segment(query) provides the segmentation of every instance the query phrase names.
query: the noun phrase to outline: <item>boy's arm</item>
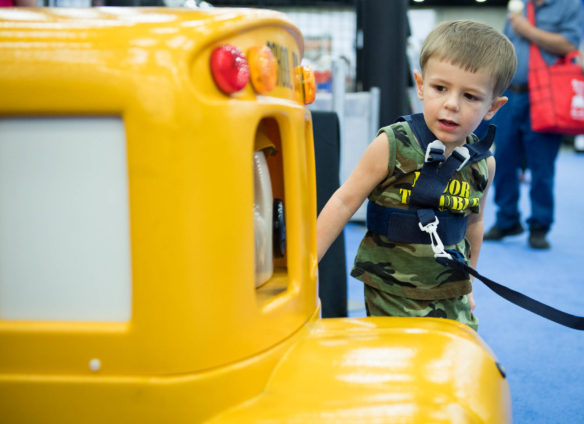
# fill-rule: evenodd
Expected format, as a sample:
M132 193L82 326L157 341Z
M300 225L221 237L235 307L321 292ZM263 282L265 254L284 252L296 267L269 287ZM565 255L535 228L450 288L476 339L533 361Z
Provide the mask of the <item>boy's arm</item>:
M324 206L317 220L317 242L318 262L322 258L330 246L338 236L348 221L354 214L377 184L387 176L389 159L389 146L387 135L382 132L369 145L358 163L346 181L335 192Z
M476 269L479 255L482 245L484 230L484 211L487 195L495 173L495 161L492 156L487 159L488 171L488 179L487 184L480 202L480 210L478 214L471 214L468 221L466 234L466 238L469 240L471 248L471 255L470 262L472 268ZM474 310L475 302L472 293L468 296L471 303L471 311Z

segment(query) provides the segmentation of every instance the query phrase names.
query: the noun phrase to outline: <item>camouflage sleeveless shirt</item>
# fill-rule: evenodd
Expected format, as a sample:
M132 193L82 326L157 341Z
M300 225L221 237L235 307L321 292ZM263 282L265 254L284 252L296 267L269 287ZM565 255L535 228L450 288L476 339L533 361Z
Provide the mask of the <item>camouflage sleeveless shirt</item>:
M462 271L450 269L436 262L430 244L416 244L391 241L382 235L367 231L358 249L351 275L365 283L380 290L399 296L413 299L428 300L452 298L470 293L472 288L468 274ZM378 205L407 210L411 191L419 175L424 162L425 155L407 122L397 122L380 130L378 134L384 131L389 141L389 153L388 176L373 190L368 199ZM464 216L479 212L479 202L487 185L488 175L487 161L484 159L466 166L454 174L440 199L440 209L453 214ZM455 244L444 247L448 249L454 249L462 253L468 263L470 256L470 244L466 238ZM479 139L472 133L467 138L466 143L475 143Z

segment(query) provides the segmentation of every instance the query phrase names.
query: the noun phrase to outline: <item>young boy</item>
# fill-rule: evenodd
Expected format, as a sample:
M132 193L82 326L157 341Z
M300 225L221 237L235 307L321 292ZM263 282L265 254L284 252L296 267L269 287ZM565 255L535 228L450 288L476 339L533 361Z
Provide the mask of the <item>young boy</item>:
M380 130L347 180L331 197L319 215L317 223L317 240L319 261L364 200L368 197L368 230L359 247L351 275L364 282L366 310L371 316L428 316L455 319L477 330L479 322L472 313L474 306L471 282L467 274L441 265L435 259L430 235L421 230L417 220L408 219L427 207L410 201L416 181L424 181L416 190L432 184L427 178L452 156L456 158L462 146L474 144L479 139L472 133L482 121L491 119L507 100L502 94L509 84L516 68L515 52L508 39L488 25L465 20L442 23L430 33L423 44L420 56L420 71L414 71L418 97L423 101L423 115L414 115ZM439 204L434 209L447 233L442 235L445 248L459 252L475 268L483 237L483 211L486 194L493 178L495 167L493 156L488 157L461 167L445 185ZM438 157L432 146L425 150L431 140L441 140L443 151L438 167L431 159ZM434 171L423 173L424 162L430 162ZM457 222L454 226L447 224L451 217Z

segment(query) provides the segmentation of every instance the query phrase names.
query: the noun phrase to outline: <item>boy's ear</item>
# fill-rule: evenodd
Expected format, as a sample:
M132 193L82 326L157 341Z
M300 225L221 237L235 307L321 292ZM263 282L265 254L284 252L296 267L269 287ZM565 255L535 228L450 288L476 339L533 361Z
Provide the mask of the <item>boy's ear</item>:
M483 119L486 120L490 120L496 113L508 100L508 98L504 96L502 96L494 99L488 111Z
M418 70L414 70L414 78L416 85L416 90L419 100L423 101L423 92L422 88L423 84L423 78L422 74Z

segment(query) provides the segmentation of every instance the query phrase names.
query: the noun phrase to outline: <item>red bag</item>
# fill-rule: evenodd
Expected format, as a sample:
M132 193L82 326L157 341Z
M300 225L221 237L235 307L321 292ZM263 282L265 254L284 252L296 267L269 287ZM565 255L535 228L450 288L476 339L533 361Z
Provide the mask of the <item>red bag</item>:
M528 79L530 104L530 114L533 131L569 134L584 134L584 74L580 65L574 62L581 54L577 51L568 53L565 57L559 58L555 64L548 66L545 62L538 47L532 43L530 47L530 53ZM535 15L533 3L529 0L527 7L528 20L535 26Z

